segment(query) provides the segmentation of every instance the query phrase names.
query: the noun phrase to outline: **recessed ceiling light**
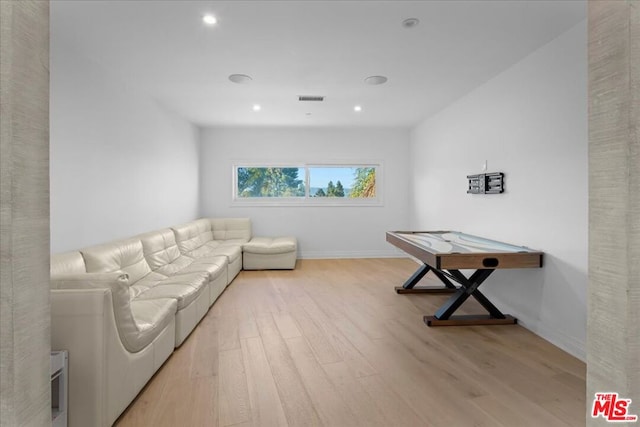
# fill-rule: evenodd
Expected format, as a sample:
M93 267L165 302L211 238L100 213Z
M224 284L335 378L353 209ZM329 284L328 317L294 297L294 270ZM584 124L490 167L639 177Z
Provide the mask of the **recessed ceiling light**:
M355 107L354 105L354 111L356 112L360 112L362 111L362 107L360 105L356 105Z
M250 83L253 79L249 76L244 74L232 74L228 77L231 82L233 82L239 84L246 84Z
M254 104L252 108L253 108L253 111L257 111L256 112L261 110L261 106L258 104Z
M369 76L371 77L367 77L364 81L366 84L373 85L380 85L386 83L388 79L384 76Z
M420 22L419 19L415 18L408 18L403 21L402 24L403 27L408 29L416 27L419 23Z
M210 14L207 14L203 16L203 22L208 25L214 25L217 23L217 19L214 15Z

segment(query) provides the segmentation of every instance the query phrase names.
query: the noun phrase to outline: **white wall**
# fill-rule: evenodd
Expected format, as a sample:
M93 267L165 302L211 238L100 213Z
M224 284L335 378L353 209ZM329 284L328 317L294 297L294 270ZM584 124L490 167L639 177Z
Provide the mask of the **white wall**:
M452 229L542 250L545 254L544 269L518 270L498 270L481 289L506 312L515 315L523 325L579 358L585 359L588 213L587 158L587 84L586 23L583 22L420 125L411 134L410 150L413 170L411 227L415 229ZM506 193L499 195L466 195L466 174L482 173L482 164L486 159L489 172L501 171L506 174Z
M208 128L201 132L201 203L203 216L232 217L251 217L255 235L295 235L298 239L301 256L305 258L366 257L397 256L398 252L385 241L385 230L404 229L408 224L408 193L409 177L406 168L408 154L409 132L405 130L373 129L366 130L287 129L236 129ZM329 162L341 159L350 162L380 160L384 162L383 206L355 207L303 207L299 206L275 207L231 207L232 167L239 162Z
M57 252L75 249L195 219L199 212L199 145L197 128L158 105L153 99L109 75L89 60L65 48L63 43L57 41L52 30L50 119L51 227L51 251Z

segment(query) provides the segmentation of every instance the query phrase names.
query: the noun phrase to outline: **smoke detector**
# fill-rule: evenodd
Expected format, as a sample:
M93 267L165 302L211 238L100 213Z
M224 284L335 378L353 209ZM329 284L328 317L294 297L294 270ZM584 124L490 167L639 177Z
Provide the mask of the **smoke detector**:
M246 84L251 83L252 79L249 75L241 74L232 74L228 77L231 82L233 82L239 84Z
M386 83L388 79L384 76L370 76L365 79L364 82L369 85L380 85Z
M419 23L420 22L419 19L415 18L407 18L402 22L402 26L405 28L410 29L416 27Z

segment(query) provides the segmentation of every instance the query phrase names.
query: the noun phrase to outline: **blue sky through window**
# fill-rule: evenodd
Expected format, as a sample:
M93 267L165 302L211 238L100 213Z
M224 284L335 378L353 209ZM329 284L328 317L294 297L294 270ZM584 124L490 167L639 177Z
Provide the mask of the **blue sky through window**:
M310 179L310 187L317 188L326 188L329 181L333 181L333 184L336 184L338 180L341 182L344 188L351 188L353 184L356 168L348 167L309 167Z

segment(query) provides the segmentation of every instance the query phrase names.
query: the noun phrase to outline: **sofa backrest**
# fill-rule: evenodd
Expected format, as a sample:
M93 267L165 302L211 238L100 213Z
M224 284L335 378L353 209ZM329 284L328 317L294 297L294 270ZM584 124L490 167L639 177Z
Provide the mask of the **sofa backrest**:
M79 251L74 251L70 252L62 253L52 255L50 261L50 273L52 278L54 278L62 275L82 273L86 273L86 269L84 259L82 255Z
M252 236L252 230L250 218L213 218L215 219L210 219L213 237L214 240L236 240L242 243L248 242Z
M172 229L175 233L176 241L181 253L187 255L213 240L213 237L210 220L206 219L200 219L188 223L172 227Z
M142 243L144 256L151 269L155 270L173 262L179 258L181 254L176 242L173 230L167 228L160 230L147 233L137 236Z
M142 243L144 256L151 269L156 272L166 275L172 275L186 267L193 262L192 258L182 255L176 242L174 231L168 228L147 233L137 236Z
M87 272L94 273L104 273L118 271L122 271L128 274L130 286L151 273L151 270L144 256L142 242L138 239L128 239L90 247L82 250Z

